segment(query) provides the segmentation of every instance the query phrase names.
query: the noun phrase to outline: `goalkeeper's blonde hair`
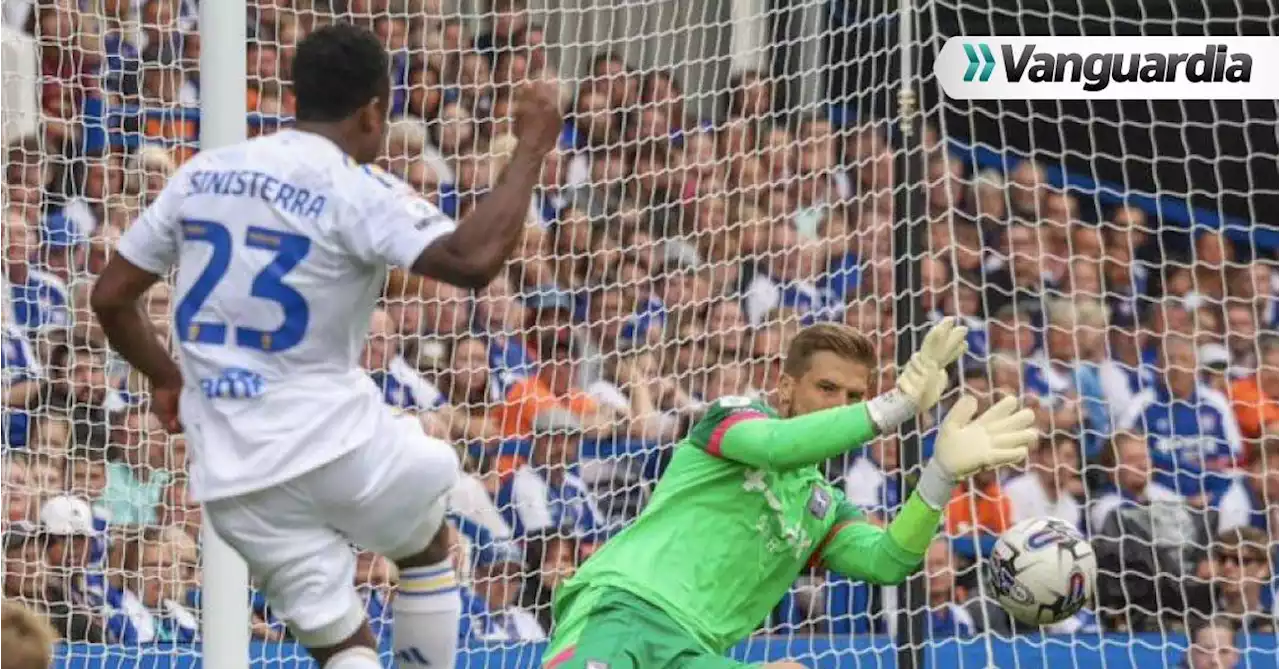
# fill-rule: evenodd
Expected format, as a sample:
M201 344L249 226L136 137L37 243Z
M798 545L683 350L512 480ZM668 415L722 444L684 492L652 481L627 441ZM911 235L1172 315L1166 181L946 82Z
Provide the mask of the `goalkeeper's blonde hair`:
M53 649L57 636L49 622L41 615L21 604L11 600L4 600L0 612L0 645L5 650L0 656L0 669L45 669L51 666Z
M802 329L792 340L786 352L783 368L783 372L792 377L798 377L807 372L812 357L821 351L830 352L840 357L872 367L876 366L876 348L873 342L864 334L847 325L832 323L819 323Z

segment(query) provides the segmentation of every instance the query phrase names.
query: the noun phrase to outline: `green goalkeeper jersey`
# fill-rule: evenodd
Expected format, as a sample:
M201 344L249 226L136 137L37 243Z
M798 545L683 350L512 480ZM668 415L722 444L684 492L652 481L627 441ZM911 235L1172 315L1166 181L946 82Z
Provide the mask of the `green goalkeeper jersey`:
M593 601L609 588L630 592L664 611L709 650L720 655L759 626L806 567L823 563L854 578L879 583L899 582L917 566L939 522L936 509L920 509L921 502L913 496L910 531L888 531L864 521L862 515L819 471L817 463L871 439L875 433L864 405L832 409L784 421L767 405L747 398L731 397L717 401L681 442L641 516L596 552L555 595L556 630L548 655L572 644L585 626Z

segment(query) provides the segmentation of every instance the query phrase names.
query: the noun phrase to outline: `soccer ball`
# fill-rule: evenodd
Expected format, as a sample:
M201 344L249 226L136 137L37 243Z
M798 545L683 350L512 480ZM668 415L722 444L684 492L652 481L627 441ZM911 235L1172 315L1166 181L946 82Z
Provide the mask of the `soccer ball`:
M1061 621L1072 616L1092 599L1097 567L1095 555L1090 545L1072 525L1055 518L1033 518L1019 522L1001 535L995 545L988 561L989 575L999 604L1016 620L1031 625L1045 625Z

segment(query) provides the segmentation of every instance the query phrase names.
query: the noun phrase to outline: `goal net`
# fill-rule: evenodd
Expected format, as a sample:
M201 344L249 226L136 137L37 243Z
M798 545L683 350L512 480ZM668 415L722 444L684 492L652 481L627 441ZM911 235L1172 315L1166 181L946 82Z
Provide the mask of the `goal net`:
M838 0L249 0L245 118L250 137L289 127L294 104L288 77L295 47L312 29L337 20L366 24L387 44L393 85L386 151L377 164L459 220L491 189L514 147L511 94L523 81L559 82L568 114L560 146L547 160L529 210L524 242L500 279L474 293L392 272L361 360L390 404L420 417L426 432L458 444L465 472L448 514L463 599L459 667L536 667L552 623L550 597L583 560L641 513L676 444L709 403L724 396L773 396L788 338L813 322L848 323L877 344L871 391L890 389L905 327L952 314L970 326L970 352L953 373L958 386L984 400L1012 394L1034 409L1043 436L1025 468L987 474L959 486L921 572L911 583L923 600L817 568L807 572L734 656L752 663L793 658L811 666L892 666L915 658L936 667L1151 666L1274 667L1280 494L1277 390L1277 102L960 102L940 96L931 67L946 37L994 35L1277 35L1275 4L1256 0L917 1L916 5ZM127 663L208 658L220 649L200 644L202 583L220 565L202 561L200 508L187 496L186 446L149 416L147 383L107 346L86 299L121 233L199 146L201 33L196 0L7 0L3 17L3 387L4 594L49 618L63 638L57 666L78 669L112 656ZM1089 536L1099 560L1098 596L1079 616L1042 630L1015 625L995 603L982 564L996 536L1019 519L1058 516ZM930 451L937 416L926 415L914 433L888 437L823 466L828 477L877 524L892 520ZM303 666L311 661L260 593L249 588L252 666ZM396 569L356 546L356 582L389 663ZM146 294L145 313L167 333L174 297L164 281Z

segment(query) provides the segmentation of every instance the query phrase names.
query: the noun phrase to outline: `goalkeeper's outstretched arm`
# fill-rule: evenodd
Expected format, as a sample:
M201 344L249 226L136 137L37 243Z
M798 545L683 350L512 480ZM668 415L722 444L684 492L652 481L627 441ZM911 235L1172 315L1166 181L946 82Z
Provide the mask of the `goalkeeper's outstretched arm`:
M962 396L944 420L935 448L936 453L925 468L917 487L899 513L886 529L853 518L858 512L849 509L844 512L848 520L836 524L815 554L827 567L852 578L876 584L895 584L903 581L918 568L937 530L943 509L956 482L982 470L1025 461L1028 446L1037 438L1032 411L1017 409L1017 401L1008 397L974 420L977 402L971 396Z
M926 336L922 346L899 375L895 388L869 401L845 407L837 407L785 419L767 419L757 414L757 420L733 420L716 441L719 456L758 468L779 470L815 464L860 447L877 435L891 430L917 413L935 405L947 384L946 367L964 354L966 329L956 325L954 319L947 318L935 325Z

